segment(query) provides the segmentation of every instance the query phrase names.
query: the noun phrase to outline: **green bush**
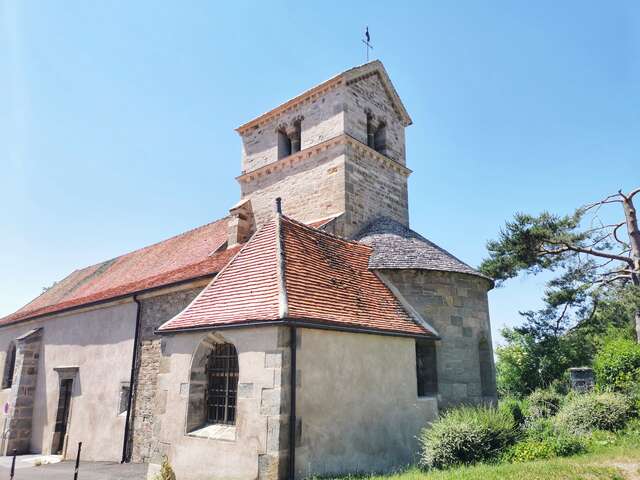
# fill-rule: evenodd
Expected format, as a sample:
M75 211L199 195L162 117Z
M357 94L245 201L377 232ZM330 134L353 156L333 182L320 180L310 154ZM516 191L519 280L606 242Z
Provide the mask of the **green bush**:
M632 412L632 407L630 399L622 394L611 392L591 393L573 396L569 398L560 410L556 418L556 424L567 431L577 434L598 430L616 431L624 427Z
M504 412L508 413L514 420L514 424L518 427L522 427L524 424L527 416L528 408L528 404L526 400L522 400L514 397L506 397L501 399L499 403L499 409Z
M532 419L547 418L554 416L558 411L563 400L563 396L550 390L537 389L528 398L528 417Z
M586 448L585 443L580 437L566 432L560 428L549 418L539 418L534 420L529 420L526 424L523 440L509 448L503 457L503 460L513 462L523 462L541 459L563 456L568 456L583 452Z
M640 345L631 339L623 338L615 338L605 343L602 348L598 352L594 360L594 370L596 375L597 385L602 389L612 389L618 391L627 391L632 388L635 384L640 383Z
M565 433L561 433L555 437L549 437L543 440L530 439L526 439L514 445L508 449L503 458L505 461L516 462L525 462L556 457L562 457L569 456L584 452L586 449L584 442L578 436Z
M424 468L445 468L460 464L470 464L481 461L489 461L499 458L507 447L514 443L516 436L516 430L513 418L507 411L483 406L481 407L460 407L444 413L442 417L421 432L420 439L422 447L420 465Z

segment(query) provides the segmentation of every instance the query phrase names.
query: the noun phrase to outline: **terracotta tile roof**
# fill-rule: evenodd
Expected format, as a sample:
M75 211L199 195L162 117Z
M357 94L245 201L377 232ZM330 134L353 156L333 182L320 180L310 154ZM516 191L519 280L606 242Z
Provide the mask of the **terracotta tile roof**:
M264 321L287 321L333 327L345 327L373 331L420 336L434 335L431 331L412 317L376 274L367 268L372 248L352 241L347 241L279 215L275 220L262 227L242 249L238 254L185 310L160 327L160 331L217 327Z
M219 272L237 252L240 248L223 249L227 236L227 217L147 247L140 249L101 263L75 271L18 311L0 320L0 325L8 324L38 316L113 298L152 288L213 274Z
M374 247L368 266L373 269L418 269L464 273L481 277L493 281L463 262L447 251L400 223L387 217L383 217L373 221L356 237L359 242Z

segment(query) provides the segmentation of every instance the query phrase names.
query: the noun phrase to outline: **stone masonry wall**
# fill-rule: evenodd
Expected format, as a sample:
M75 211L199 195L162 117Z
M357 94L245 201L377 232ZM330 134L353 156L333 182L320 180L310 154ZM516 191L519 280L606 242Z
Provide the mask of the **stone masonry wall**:
M338 144L282 168L241 182L242 198L250 198L256 227L272 219L275 211L275 198L282 197L283 214L303 222L313 221L342 213L345 207L345 193L344 144Z
M444 408L464 402L495 402L497 397L495 382L495 369L493 357L487 294L489 285L487 280L470 275L446 272L407 270L385 270L384 272L398 288L406 299L440 334L441 340L436 343L438 371L439 406Z
M367 110L374 116L374 125L381 121L387 125L386 136L386 147L385 155L403 165L406 163L405 140L404 126L394 109L391 101L377 75L373 75L347 85L347 91L344 97L345 111L345 133L367 145Z
M283 480L288 477L288 429L290 409L290 330L286 327L266 327L224 329L219 331L183 333L164 335L162 339L161 358L162 372L158 374L157 381L163 400L155 405L156 447L150 460L148 478L152 478L159 469L163 454L167 456L180 480L244 478L262 480ZM200 422L198 408L203 372L201 367L206 349L212 342L226 342L234 345L238 354L239 368L237 406L235 424L218 428L197 428ZM196 419L189 419L195 413Z
M133 417L132 440L129 444L131 449L131 459L135 462L147 462L152 457L157 446L156 412L163 401L163 394L158 388L158 376L166 366L162 361L160 338L154 332L162 324L184 309L197 295L203 289L199 287L149 298L141 301L141 320L140 341L136 366L136 377L133 404Z
M4 455L8 455L15 449L20 454L29 453L31 439L36 383L42 336L42 330L38 328L16 340L16 356L13 380L9 401L9 416L8 429L9 433L6 444Z
M281 128L291 130L294 120L302 118L301 150L318 144L342 134L344 130L344 86L342 85L334 88L322 95L309 100L268 121L241 134L243 144L242 167L242 172L249 172L278 160L277 143L277 131Z
M405 225L409 225L408 208L408 197L407 176L396 169L386 165L378 159L367 146L349 146L347 150L345 198L346 196L345 221L345 237L351 237L356 234L371 221L381 216L387 216Z

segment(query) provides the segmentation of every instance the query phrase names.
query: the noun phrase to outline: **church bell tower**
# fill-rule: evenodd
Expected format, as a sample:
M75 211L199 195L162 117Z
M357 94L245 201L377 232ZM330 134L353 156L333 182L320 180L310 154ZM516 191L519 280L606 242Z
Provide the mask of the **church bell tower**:
M385 216L408 226L408 204L407 181L410 170L406 167L404 130L411 121L382 63L375 61L346 71L324 82L237 128L242 140L242 170L237 179L241 188L241 200L232 210L231 236L241 241L243 236L271 218L275 199L282 197L284 214L307 224L323 225L335 234L349 238L355 235L372 220Z

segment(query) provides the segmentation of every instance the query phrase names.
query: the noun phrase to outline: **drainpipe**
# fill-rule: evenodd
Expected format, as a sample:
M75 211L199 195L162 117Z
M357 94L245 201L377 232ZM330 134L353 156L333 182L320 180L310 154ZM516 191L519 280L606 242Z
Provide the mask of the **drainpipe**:
M290 328L290 351L291 361L290 366L291 370L290 375L290 408L289 431L289 473L288 478L291 480L295 480L295 462L296 440L296 365L297 343L297 336L296 327L292 325Z
M130 461L128 454L129 438L132 415L134 389L135 375L135 370L137 359L140 330L141 316L141 304L136 295L133 295L133 301L137 304L136 317L133 351L129 385L128 406L126 414L122 455L121 464Z

